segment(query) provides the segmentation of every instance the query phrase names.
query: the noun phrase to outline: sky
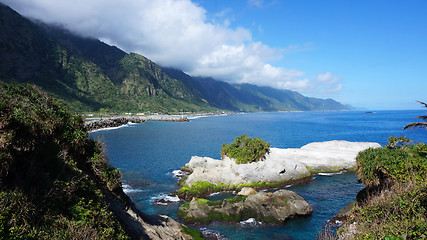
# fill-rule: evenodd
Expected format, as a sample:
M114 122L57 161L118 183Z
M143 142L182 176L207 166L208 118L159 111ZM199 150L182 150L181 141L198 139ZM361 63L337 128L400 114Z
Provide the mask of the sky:
M352 1L322 0L122 0L0 0L22 15L49 23L60 25L82 36L98 38L127 52L135 52L143 55L162 66L178 68L193 76L205 76L232 83L246 83L277 88L294 90L311 97L330 98L360 108L373 110L396 109L424 109L416 100L427 102L427 0L396 1L368 0Z

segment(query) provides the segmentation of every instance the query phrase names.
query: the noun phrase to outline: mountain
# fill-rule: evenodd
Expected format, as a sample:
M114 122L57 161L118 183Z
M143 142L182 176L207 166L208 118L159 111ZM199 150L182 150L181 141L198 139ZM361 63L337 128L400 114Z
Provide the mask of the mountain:
M206 101L212 106L222 109L226 109L236 111L310 111L333 110L349 110L348 107L332 99L323 99L306 97L296 91L275 89L270 87L261 87L249 84L229 84L225 82L215 80L211 78L192 77L179 70L170 68L162 68L168 75L181 81L189 87L194 89L199 92Z
M144 56L134 53L127 53L118 48L104 43L96 39L85 38L71 33L65 29L26 19L5 5L0 4L0 80L4 82L34 83L55 97L62 100L64 105L76 112L88 112L92 111L111 112L146 112L215 111L223 110L237 111L338 110L347 110L347 107L331 99L326 100L306 97L296 92L288 90L279 90L267 87L260 87L248 84L234 85L210 78L192 77L179 70L168 68L162 68Z
M176 112L184 110L189 111L209 111L214 109L204 102L200 97L185 86L182 82L171 78L162 71L160 67L148 59L138 54L128 54L117 48L93 39L82 38L60 28L30 21L6 6L0 4L0 65L0 79L4 82L16 82L36 84L57 98L62 99L64 104L75 111L102 111L167 112L172 111Z

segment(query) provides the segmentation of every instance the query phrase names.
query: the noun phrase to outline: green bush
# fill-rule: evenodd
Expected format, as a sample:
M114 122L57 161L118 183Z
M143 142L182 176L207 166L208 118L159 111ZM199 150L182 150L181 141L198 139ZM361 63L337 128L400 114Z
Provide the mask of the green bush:
M426 156L427 148L424 143L416 144L395 144L398 138L392 137L390 139L390 144L385 147L373 149L371 148L359 153L356 159L357 163L357 171L360 178L366 185L377 184L384 178L387 178L394 181L404 181L414 177L419 181L425 181L427 178L427 160ZM411 142L406 138L404 142Z
M368 149L360 153L357 157L357 171L360 179L369 187L381 186L382 183L388 183L381 187L377 193L373 192L365 199L363 203L359 203L350 213L344 226L338 231L342 234L350 234L350 239L427 239L427 181L427 160L426 156L427 148L424 143L416 144L411 144L412 141L403 137L398 138L394 137L390 137L389 144L382 148L372 149ZM356 231L348 229L356 227Z
M246 134L236 138L234 142L228 145L224 143L222 146L221 153L222 158L225 156L235 159L237 164L242 164L260 161L264 158L265 154L269 152L270 147L270 143L266 143L260 138L249 138Z
M38 87L30 85L4 84L0 82L0 239L125 239L129 238L111 211L101 190L113 190L120 182L120 173L109 165L99 146L96 141L90 139L84 127L83 119L79 116L74 115L60 106L56 100L50 97Z

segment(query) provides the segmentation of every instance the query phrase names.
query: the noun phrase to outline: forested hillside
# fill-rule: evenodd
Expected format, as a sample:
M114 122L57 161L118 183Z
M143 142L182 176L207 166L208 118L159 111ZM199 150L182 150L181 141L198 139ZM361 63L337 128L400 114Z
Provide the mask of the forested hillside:
M90 39L75 35L60 27L47 25L43 23L26 19L5 5L0 3L0 81L11 82L31 83L35 84L62 101L64 105L76 112L151 112L174 113L184 111L198 112L219 111L225 110L232 111L242 111L347 110L347 107L331 99L326 100L306 97L296 92L287 90L280 90L246 84L242 85L233 85L210 78L192 77L179 70L168 68L162 68L144 56L134 53L127 53L114 46L110 46L96 39Z

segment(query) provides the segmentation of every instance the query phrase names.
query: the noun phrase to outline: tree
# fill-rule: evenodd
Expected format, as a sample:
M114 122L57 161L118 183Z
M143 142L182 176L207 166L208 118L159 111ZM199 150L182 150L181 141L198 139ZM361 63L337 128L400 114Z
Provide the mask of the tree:
M423 122L417 122L406 125L403 129L405 130L410 128L414 129L415 128L423 128L427 129L427 116L417 116L417 118L419 118L425 121ZM416 101L418 102L426 107L427 107L427 103L422 102L420 101Z

